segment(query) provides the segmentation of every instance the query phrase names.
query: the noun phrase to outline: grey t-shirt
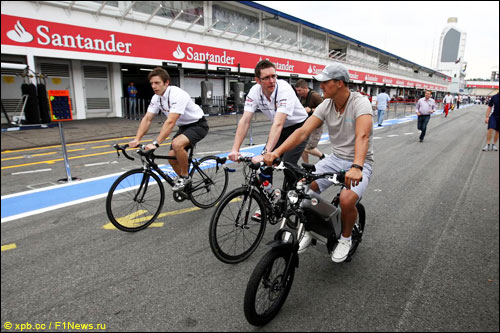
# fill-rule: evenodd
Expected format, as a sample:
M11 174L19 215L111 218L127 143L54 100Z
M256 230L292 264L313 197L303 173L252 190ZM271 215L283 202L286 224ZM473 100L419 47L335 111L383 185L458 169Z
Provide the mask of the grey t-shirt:
M342 114L338 114L335 108L335 103L330 99L325 99L316 109L313 115L323 121L327 126L334 154L343 159L351 161L354 161L355 129L355 124L357 117L367 114L373 116L372 107L368 98L356 92L351 92L346 105L345 110ZM373 130L370 135L369 146L365 161L369 164L373 166Z

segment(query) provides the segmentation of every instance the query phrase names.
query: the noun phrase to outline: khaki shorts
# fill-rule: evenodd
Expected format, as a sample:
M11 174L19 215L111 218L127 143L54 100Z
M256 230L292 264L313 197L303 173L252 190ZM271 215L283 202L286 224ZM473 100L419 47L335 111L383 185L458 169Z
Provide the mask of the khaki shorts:
M313 131L310 135L309 140L306 146L307 151L308 150L316 148L318 145L318 143L322 135L322 127L319 127Z
M338 157L334 154L330 154L325 158L316 163L315 166L316 170L315 173L318 174L330 172L337 173L341 170L349 170L353 162L342 159ZM355 192L360 201L370 181L372 173L372 166L365 162L363 166L363 177L361 182L356 186L351 188L352 191ZM324 191L333 184L329 180L325 179L319 179L315 181L318 185L320 193Z

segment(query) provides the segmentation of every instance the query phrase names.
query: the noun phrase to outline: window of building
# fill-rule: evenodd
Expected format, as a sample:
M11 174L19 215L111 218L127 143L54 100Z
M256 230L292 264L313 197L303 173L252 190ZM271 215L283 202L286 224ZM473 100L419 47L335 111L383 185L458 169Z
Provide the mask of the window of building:
M310 50L314 50L320 52L325 52L325 36L322 34L313 31L308 29L303 29L302 32L302 49L305 51Z
M197 19L196 25L204 25L204 19L198 19L201 14L203 17L203 1L137 1L133 7L134 11L151 15L156 11L156 16L169 19L175 19L182 9L183 13L176 19L179 21L183 21L189 23L194 23ZM157 10L160 5L162 6L157 12Z
M233 33L237 34L241 32L241 35L247 36L251 36L255 34L259 29L259 20L257 16L248 15L225 7L217 4L212 5L212 18L214 23L217 19L219 22L215 25L215 29L216 29Z
M290 23L279 20L269 20L264 22L264 33L263 37L268 41L275 41L279 44L283 43L288 45L292 45L297 42L298 32L298 26Z

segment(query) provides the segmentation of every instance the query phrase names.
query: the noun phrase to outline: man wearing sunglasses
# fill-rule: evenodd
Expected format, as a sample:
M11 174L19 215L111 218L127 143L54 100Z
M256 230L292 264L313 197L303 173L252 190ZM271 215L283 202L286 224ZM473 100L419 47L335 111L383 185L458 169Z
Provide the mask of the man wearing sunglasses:
M330 172L337 173L341 170L346 170L345 181L347 188L341 192L340 197L342 232L339 242L331 256L332 261L338 263L345 261L347 257L352 244L351 233L357 217L356 203L360 200L368 185L372 173L373 157L373 125L372 121L373 113L371 104L367 98L356 92L350 92L348 85L350 79L348 71L342 64L333 64L327 66L322 72L313 78L321 82L320 88L324 91L324 102L318 106L313 114L302 127L293 133L276 151L268 153L265 157L265 162L269 165L279 155L293 148L315 129L326 123L334 153L319 161L315 166L318 174ZM325 179L319 179L311 184L311 189L321 193L333 184ZM303 253L312 242L312 236L306 231L299 244L299 253Z
M173 189L174 192L182 191L191 181L188 175L188 158L187 149L203 139L208 133L208 125L201 108L192 101L188 93L181 89L175 86L170 86L170 77L166 70L160 67L156 67L148 76L151 86L155 93L152 98L146 114L143 118L138 129L136 136L129 144L130 147L137 147L143 137L148 131L151 125L153 118L161 111L168 117L164 123L161 130L156 139L153 143L146 146L146 150L156 149L170 134L174 126L177 125L179 129L172 139L171 149L168 155L176 157L176 160L169 160L172 167L179 177L177 179Z

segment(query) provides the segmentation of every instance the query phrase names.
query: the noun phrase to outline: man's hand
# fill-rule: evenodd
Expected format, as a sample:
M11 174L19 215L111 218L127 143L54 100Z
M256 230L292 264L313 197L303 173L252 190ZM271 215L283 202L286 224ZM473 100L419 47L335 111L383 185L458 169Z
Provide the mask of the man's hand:
M277 158L279 158L279 154L278 154L275 152L269 152L264 155L264 161L266 165L271 166L272 166L273 161Z
M155 150L157 147L153 144L150 144L146 145L145 149L146 151L151 150Z
M238 158L242 155L237 151L232 151L228 156L229 160L230 160L234 162L239 162Z
M358 185L361 181L363 175L361 170L360 170L356 168L351 168L346 172L345 179L345 183L348 189L349 188L354 187Z
M489 122L489 117L486 117L485 120L485 124L488 124Z
M417 112L417 115L420 116L422 114L419 112Z
M129 147L134 148L135 148L139 145L140 141L139 140L135 140L135 139L133 140L128 143Z

